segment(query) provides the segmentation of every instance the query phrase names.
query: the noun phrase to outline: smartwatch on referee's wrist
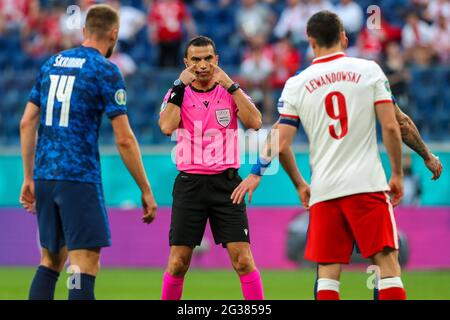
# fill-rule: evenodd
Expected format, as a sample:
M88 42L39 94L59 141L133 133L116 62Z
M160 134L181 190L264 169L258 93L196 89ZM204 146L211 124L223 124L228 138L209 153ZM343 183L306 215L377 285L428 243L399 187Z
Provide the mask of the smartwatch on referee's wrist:
M186 85L179 79L178 79L174 81L168 101L168 103L171 103L181 108L183 102Z
M177 86L186 87L186 85L180 80L182 79L178 79L174 81L173 86Z
M240 85L238 83L234 82L227 90L229 94L232 94L237 91L240 87Z

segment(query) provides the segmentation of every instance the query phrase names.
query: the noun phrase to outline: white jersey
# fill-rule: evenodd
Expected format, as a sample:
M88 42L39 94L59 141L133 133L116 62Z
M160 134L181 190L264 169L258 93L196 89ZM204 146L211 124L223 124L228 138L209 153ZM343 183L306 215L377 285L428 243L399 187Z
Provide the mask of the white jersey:
M309 139L310 147L310 163L312 170L310 207L315 203L358 193L385 191L389 189L379 155L376 137L376 121L375 104L392 101L388 80L379 66L374 62L368 60L346 57L344 53L341 52L315 59L312 65L302 72L287 81L278 105L279 113L284 117L299 118Z

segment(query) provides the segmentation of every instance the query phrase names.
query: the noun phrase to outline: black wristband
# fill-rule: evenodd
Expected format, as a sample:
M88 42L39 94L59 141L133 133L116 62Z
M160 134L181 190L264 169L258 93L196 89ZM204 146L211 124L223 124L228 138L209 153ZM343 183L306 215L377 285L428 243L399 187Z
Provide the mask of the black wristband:
M232 94L240 88L240 85L239 84L235 82L235 83L232 84L227 90L229 94Z
M186 87L183 82L182 83L179 79L175 81L170 94L168 101L168 103L171 103L181 108L183 102L185 89Z

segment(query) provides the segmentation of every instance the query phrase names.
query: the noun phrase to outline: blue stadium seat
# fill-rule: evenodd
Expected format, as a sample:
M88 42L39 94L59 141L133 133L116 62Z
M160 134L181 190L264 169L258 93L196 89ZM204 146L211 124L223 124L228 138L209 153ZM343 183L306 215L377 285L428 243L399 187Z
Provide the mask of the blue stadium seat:
M436 78L439 76L436 70L432 68L424 68L414 67L410 69L411 76L411 80L409 86L409 93L413 101L415 101L418 111L423 114L427 114L433 111L434 107L435 109L439 103L439 87L436 83Z
M0 71L2 71L6 69L8 67L9 63L8 53L6 51L0 50ZM2 45L0 42L0 49Z

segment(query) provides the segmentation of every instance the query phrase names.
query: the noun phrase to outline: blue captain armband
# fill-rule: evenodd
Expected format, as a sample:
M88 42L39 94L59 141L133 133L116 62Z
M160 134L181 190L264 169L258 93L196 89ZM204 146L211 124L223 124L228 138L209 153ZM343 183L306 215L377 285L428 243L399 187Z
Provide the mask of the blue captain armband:
M280 114L279 123L281 124L285 124L290 125L298 129L300 124L300 120L299 117L295 116Z
M257 162L256 164L252 166L251 170L251 174L262 176L264 175L264 173L270 165L271 163L270 161L268 162L260 157L258 157Z

